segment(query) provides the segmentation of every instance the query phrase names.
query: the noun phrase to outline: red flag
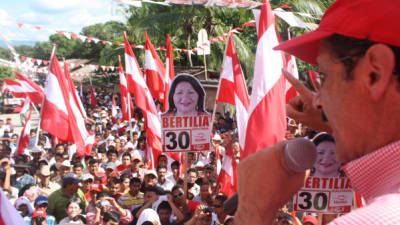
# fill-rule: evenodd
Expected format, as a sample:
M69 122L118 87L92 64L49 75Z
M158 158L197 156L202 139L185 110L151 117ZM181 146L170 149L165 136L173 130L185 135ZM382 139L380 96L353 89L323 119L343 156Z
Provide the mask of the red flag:
M14 72L15 74L18 79L18 81L20 84L23 90L25 90L26 94L31 100L31 101L36 104L40 104L42 103L44 92L43 94L43 89L38 85L25 76L15 71Z
M22 154L23 154L26 147L27 148L29 145L29 140L31 127L30 125L30 121L32 110L30 110L29 114L25 122L25 124L21 132L20 136L18 140L16 151L15 155Z
M90 100L91 108L94 109L97 105L97 101L93 87L91 83L90 84L90 88L91 100L90 98L91 102Z
M67 82L69 89L70 95L73 99L75 104L78 106L79 110L81 113L82 117L86 118L87 117L86 112L81 101L81 98L79 97L76 89L70 74L69 71L69 67L68 63L64 62L64 72Z
M309 77L315 90L318 90L320 85L319 84L319 74L316 72L312 70L310 70L308 71Z
M4 96L8 91L7 85L6 82L3 82L1 88L0 92L0 96Z
M19 106L14 109L13 112L18 113L23 113L27 112L28 109L29 111L31 103L29 98L26 98L24 102L25 103L23 103Z
M241 150L243 150L245 141L246 133L247 122L249 117L248 112L250 105L250 101L244 77L233 41L231 36L229 36L226 49L221 73L220 78L221 76L219 91L217 98L217 101L235 105L236 111L236 118L238 130L239 142Z
M218 182L221 186L221 192L225 194L229 197L233 195L237 190L237 186L236 161L232 147L232 143L229 143L226 150L226 154L223 161L221 171L218 177Z
M123 69L123 68L121 63L119 59L119 69L120 87L121 104L122 116L122 121L129 121L129 101L128 86L127 82Z
M86 116L86 112L77 93L76 89L69 72L67 63L64 63L64 68L66 81L66 86L68 93L68 98L72 113L69 117L69 123L77 123L70 127L76 130L72 130L73 134L74 142L76 146L77 153L81 156L90 155L92 150L93 145L95 141L95 136L86 130L86 125L85 120Z
M64 95L65 83L64 85L65 80L60 67L58 61L55 56L54 56L51 62L48 75L47 81L47 85L45 89L45 97L44 102L42 107L41 120L41 128L45 130L52 135L64 141L73 141L72 137L68 131L69 130L68 113L64 96L66 95L66 89Z
M147 155L148 160L151 160L150 168L154 168L154 158L158 158L161 153L161 120L157 112L155 104L151 94L147 86L136 59L135 55L134 55L126 36L124 33L125 51L125 60L127 79L129 92L132 92L134 96L136 105L143 111L144 118L145 120L146 136L149 147L148 149L150 154Z
M167 39L166 50L167 48L166 55L166 63L165 89L164 96L165 96L164 100L163 107L164 112L168 110L169 105L168 104L168 95L170 86L175 76L173 60L173 54L171 42L169 33L168 35L167 33Z
M111 115L112 122L115 124L116 123L118 111L115 100L115 96L113 94L112 98L112 102Z
M94 136L89 134L86 129L84 119L74 98L73 99L72 91L67 82L70 77L66 78L62 71L56 56L54 53L51 64L45 94L45 99L42 111L41 126L46 131L62 140L75 144L78 154L82 156L90 154L92 146L94 142Z
M297 68L296 59L294 56L290 55L288 55L288 62L287 69L294 77L298 79L299 77ZM290 100L298 95L297 91L292 86L290 83L291 82L286 81L286 104L288 104Z
M264 0L261 9L261 13L258 25L258 40L251 100L250 103L249 118L246 133L245 148L243 154L240 155L242 159L252 154L257 151L269 146L273 145L279 141L283 140L286 129L285 90L285 79L282 74L282 70L284 63L284 55L279 51L274 51L272 48L278 44L278 40L275 26L274 15L268 0Z
M145 53L145 66L146 82L152 96L159 101L162 102L164 101L165 83L165 70L164 66L155 49L148 37L145 31L145 47L144 45Z
M27 97L26 95L26 91L22 89L22 87L20 83L18 81L14 80L4 79L4 82L6 87L11 93L14 97L23 98Z

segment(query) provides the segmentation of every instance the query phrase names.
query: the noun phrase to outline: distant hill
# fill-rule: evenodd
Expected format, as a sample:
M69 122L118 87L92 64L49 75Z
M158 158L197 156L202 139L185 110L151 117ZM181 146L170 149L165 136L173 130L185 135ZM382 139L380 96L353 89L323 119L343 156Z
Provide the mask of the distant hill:
M10 40L11 44L14 48L16 46L23 45L34 46L37 41L21 40ZM0 47L3 48L7 48L7 45L2 41L0 41Z

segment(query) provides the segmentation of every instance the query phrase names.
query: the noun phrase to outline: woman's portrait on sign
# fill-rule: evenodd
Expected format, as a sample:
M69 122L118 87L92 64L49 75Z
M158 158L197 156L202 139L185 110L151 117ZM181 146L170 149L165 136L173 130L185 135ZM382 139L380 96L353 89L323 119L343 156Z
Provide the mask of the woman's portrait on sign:
M189 116L206 115L207 113L204 106L205 102L205 92L199 81L194 76L187 74L178 74L172 82L168 96L168 100L169 108L166 113L163 114L166 116Z
M316 161L312 170L311 176L324 177L341 177L345 175L341 169L341 162L337 158L335 154L335 150L336 146L334 138L330 135L322 132L316 135L312 140L316 147L317 153L317 157Z

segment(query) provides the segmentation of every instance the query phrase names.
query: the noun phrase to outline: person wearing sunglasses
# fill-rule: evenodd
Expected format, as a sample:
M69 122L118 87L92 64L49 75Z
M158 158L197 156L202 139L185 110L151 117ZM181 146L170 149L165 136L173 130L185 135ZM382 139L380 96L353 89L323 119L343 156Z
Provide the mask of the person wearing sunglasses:
M175 205L182 213L184 217L184 221L186 221L190 219L195 212L196 208L201 205L200 204L199 202L190 200L186 198L185 199L183 187L180 185L175 185L172 189L172 193L173 201Z
M217 216L218 220L218 224L220 224L225 221L228 215L224 212L223 205L226 200L227 200L227 196L224 194L220 193L220 194L214 196L212 200L212 207L214 211Z

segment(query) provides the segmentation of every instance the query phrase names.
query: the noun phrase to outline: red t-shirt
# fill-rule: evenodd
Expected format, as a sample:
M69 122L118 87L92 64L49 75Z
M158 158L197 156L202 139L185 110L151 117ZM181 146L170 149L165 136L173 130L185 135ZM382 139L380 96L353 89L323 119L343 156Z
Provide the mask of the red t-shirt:
M195 201L191 200L187 200L188 202L187 201L188 206L193 214L194 212L195 214L195 210L197 209L197 207L201 205L200 202Z

